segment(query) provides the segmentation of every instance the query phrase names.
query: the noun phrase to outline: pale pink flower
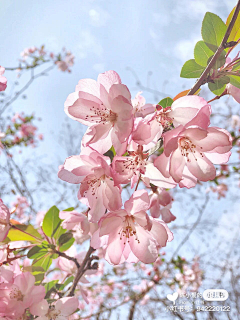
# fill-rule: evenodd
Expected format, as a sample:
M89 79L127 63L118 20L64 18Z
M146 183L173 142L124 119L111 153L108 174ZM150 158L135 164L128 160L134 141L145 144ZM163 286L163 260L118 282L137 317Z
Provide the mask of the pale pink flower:
M236 102L240 103L240 89L236 87L229 83L228 83L226 87L227 91L227 93L233 97Z
M156 188L157 189L153 192L149 194L150 202L150 212L152 217L155 218L159 218L161 215L162 220L166 223L169 223L175 220L177 218L171 213L170 209L171 207L171 203L173 200L171 195L168 191L162 190L160 190Z
M61 179L70 183L74 183L76 184L81 183L78 195L79 200L91 208L88 213L91 222L97 222L104 214L106 210L116 210L120 208L122 204L121 199L121 192L120 187L114 185L112 170L108 163L110 159L89 148L85 148L79 156L74 156L67 158L63 166L61 166L58 175Z
M17 198L12 204L14 211L18 217L19 218L23 218L25 214L25 212L29 206L30 206L26 197L21 196L17 196Z
M124 208L107 214L103 216L99 223L99 230L92 239L91 245L95 248L99 247L104 243L106 247L105 259L110 263L115 265L125 262L123 261L136 262L139 260L145 263L150 263L155 261L158 256L158 248L166 245L167 241L171 241L173 239L172 234L164 222L160 220L154 219L148 216L146 212L149 208L149 198L146 190L139 190L134 192L134 193L129 200L124 203ZM97 234L99 232L99 240ZM101 236L103 240L101 243Z
M164 152L154 161L154 165L158 168L165 177L171 177L178 183L180 187L192 187L197 183L197 179L201 181L206 181L214 179L216 175L216 171L213 163L218 164L226 163L231 155L232 139L230 134L225 130L215 127L208 127L209 123L209 117L210 113L208 105L199 110L196 116L189 123L184 126L180 125L176 128L164 134Z
M145 99L141 94L143 92L138 92L135 97L132 101L134 116L137 117L144 117L149 114L154 112L155 110L156 106L152 104L146 104L146 100Z
M86 79L80 80L76 88L75 92L69 95L65 103L65 112L72 118L90 127L87 131L83 139L83 146L91 145L93 148L101 153L104 153L110 149L112 145L113 145L118 155L122 155L126 149L127 140L132 130L133 124L133 108L131 102L131 96L127 87L121 83L121 79L117 73L112 70L98 76L98 80Z
M0 200L0 242L4 240L7 236L8 232L10 228L10 212L6 205L3 202L1 198Z
M42 300L45 295L45 288L42 286L35 286L35 277L29 272L25 272L20 274L15 277L13 283L6 283L0 284L0 315L10 316L15 315L17 320L17 316L21 316L26 308L30 308L32 304Z
M140 173L144 182L148 187L150 182L151 183L158 186L168 188L172 188L176 186L176 183L170 178L166 178L154 167L152 163L147 161L148 154L143 152L143 146L138 145L136 151L129 151L129 156L125 156L123 157L119 156L115 156L113 159L112 165L114 172L114 180L116 184L125 184L131 181L131 188L133 188L135 184L138 181Z
M162 116L161 121L163 122L163 126L166 127L172 122L175 128L176 127L180 125L185 125L195 117L199 111L200 110L204 107L208 106L209 111L211 114L211 109L209 104L208 104L206 100L201 97L193 95L191 96L185 96L180 98L173 102L173 103L170 108L166 108L162 110L164 116ZM164 123L165 120L165 125Z
M1 66L0 67L0 91L5 91L5 90L7 86L7 81L6 77L3 76L4 72L5 72L5 68Z
M66 320L68 316L70 316L73 312L77 310L78 306L78 299L75 297L65 297L59 299L55 302L50 305L52 306L49 306L47 300L43 300L38 303L35 304L30 307L30 312L34 315L38 316L37 320Z
M36 127L31 124L27 123L23 123L20 128L20 135L23 137L27 137L36 135L35 134L36 129L37 131L37 127Z
M59 214L60 219L64 220L61 224L64 229L70 230L74 230L75 227L79 225L82 230L83 235L89 234L90 228L89 222L86 215L82 213L79 213L75 211L60 211Z
M70 68L68 68L73 66L75 57L74 56L71 52L67 52L64 58L62 59L64 60L56 61L56 65L57 64L59 70L63 71L64 72L66 71L71 72Z
M226 184L222 183L220 184L215 187L211 186L209 189L213 192L218 194L218 200L223 197L226 197L226 193L228 190L228 186Z

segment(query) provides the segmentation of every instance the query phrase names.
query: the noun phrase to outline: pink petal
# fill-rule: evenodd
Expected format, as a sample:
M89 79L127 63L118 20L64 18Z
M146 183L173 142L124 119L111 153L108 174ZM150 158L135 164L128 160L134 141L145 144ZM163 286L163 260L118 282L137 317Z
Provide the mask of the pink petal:
M178 149L174 151L171 157L170 162L170 174L174 180L178 183L181 181L183 172L185 165L185 160L181 153L181 151L179 147Z
M30 311L33 315L38 316L42 316L46 315L49 309L49 304L48 306L47 300L43 300L34 304L30 307Z
M173 235L166 224L166 223L160 220L150 217L150 218L152 221L152 228L150 232L154 239L156 239L157 243L162 247L166 246L167 242L169 242L173 240Z
M187 161L187 166L190 172L197 178L201 181L207 181L212 180L215 178L216 174L216 170L213 164L209 161L205 155L202 156L197 150L194 154L191 151L188 156L188 157L190 161Z
M115 71L111 70L104 73L100 74L99 73L98 79L97 81L104 86L107 91L109 91L110 87L114 84L120 84L121 82L121 80L119 76Z
M81 91L84 92L88 93L96 97L100 98L100 87L96 80L90 79L81 79L78 83L75 90L77 92Z
M138 240L136 240L134 236L130 237L130 241L129 244L131 248L133 253L138 259L144 263L150 263L155 262L158 256L158 252L155 241L152 237L149 232L144 230L143 228L139 226L135 226L136 230L136 236Z
M145 175L144 173L143 178L148 178L150 182L156 186L163 188L174 188L176 185L175 181L170 177L170 176L166 178L166 177L162 175L161 171L151 163L147 163L146 167ZM159 158L161 157L163 160L163 157L159 156L156 160L158 159L159 160L155 162L158 164L159 164L161 160ZM166 175L170 175L167 173L166 171ZM168 160L168 158L164 158L166 159ZM161 165L163 164L162 162Z
M168 208L162 208L161 211L162 220L166 223L169 223L175 220L176 218L171 212Z
M229 152L223 154L217 153L205 153L205 155L212 163L217 164L224 164L228 162L231 155L231 154L230 150Z
M146 190L137 190L139 191L135 191L129 200L125 202L124 207L127 212L133 214L142 211L147 211L149 207L150 202L148 194Z
M167 157L164 152L160 155L160 156L155 159L154 164L154 165L160 172L164 177L168 178L170 177L169 170L170 161L170 157ZM146 169L147 171L147 168ZM148 175L149 177L149 174Z
M105 217L103 217L100 229L99 236L101 237L104 235L108 235L113 232L115 233L116 229L120 229L119 228L122 224L124 219L123 217L111 214L109 214Z
M75 311L77 310L78 306L78 299L75 297L65 297L58 300L57 301L55 305L55 309L61 311L61 314L65 316L69 316L70 315Z

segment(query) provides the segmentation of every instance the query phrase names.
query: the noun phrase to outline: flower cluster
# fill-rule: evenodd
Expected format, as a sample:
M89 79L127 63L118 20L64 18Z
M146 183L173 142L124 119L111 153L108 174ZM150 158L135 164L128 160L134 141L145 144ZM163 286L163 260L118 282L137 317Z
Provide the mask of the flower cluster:
M29 316L29 313L40 318L37 319L46 320L54 319L56 320L67 319L67 316L71 315L78 307L78 299L75 297L69 297L61 298L49 305L47 301L44 298L46 293L43 285L35 285L35 277L29 272L21 272L17 263L7 266L4 265L0 267L1 280L0 289L0 317L4 317L3 319L15 320L16 319L25 319L25 316Z
M42 46L38 48L34 46L33 47L25 48L21 53L20 65L18 70L19 72L23 69L27 69L31 67L34 67L41 64L45 62L52 62L57 65L59 70L64 71L71 72L71 67L73 66L74 62L74 55L69 51L67 51L64 47L62 50L59 54L56 54L52 52L50 52L46 50L44 45L42 45Z
M145 100L139 93L132 101L129 89L122 83L118 74L112 70L98 76L98 80L84 79L79 81L74 93L70 94L65 103L65 111L69 117L89 127L82 140L82 149L80 155L75 155L66 159L64 165L60 166L58 175L62 180L75 184L80 184L78 199L90 208L87 213L90 222L97 224L98 228L92 235L91 246L96 249L100 247L104 249L104 257L109 263L117 265L125 261L132 262L141 261L145 263L150 263L156 261L158 254L158 249L164 246L173 239L172 234L166 224L174 220L175 216L170 211L172 196L165 190L177 186L190 188L196 185L197 181L206 181L214 179L217 174L213 163L217 164L226 163L229 159L232 139L230 134L225 130L215 127L209 127L211 111L211 107L204 99L197 96L188 96L179 98L169 106L164 108L159 105L146 104ZM129 185L135 189L130 199L125 202L122 209L122 188ZM137 190L140 180L148 188L152 190L150 194L145 190ZM156 155L154 159L150 157L155 151ZM160 149L162 140L164 149ZM161 214L163 221L158 219ZM151 216L147 215L149 209Z
M187 289L188 290L193 291L197 291L200 286L201 286L203 278L203 272L200 268L199 263L199 257L195 257L193 262L191 266L189 266L185 262L181 271L175 275L175 279L179 286L179 290L181 293L185 293Z
M17 196L15 201L12 204L13 209L10 211L15 213L18 219L25 219L26 217L26 211L29 206L30 206L26 197L22 196Z
M2 145L8 148L8 149L14 146L20 146L22 145L27 146L32 145L30 146L35 147L38 141L43 139L43 135L41 134L36 135L37 127L32 124L32 122L34 119L34 115L29 116L25 116L24 113L18 114L20 113L16 113L12 118L11 120L11 124L7 126L6 130L2 139Z

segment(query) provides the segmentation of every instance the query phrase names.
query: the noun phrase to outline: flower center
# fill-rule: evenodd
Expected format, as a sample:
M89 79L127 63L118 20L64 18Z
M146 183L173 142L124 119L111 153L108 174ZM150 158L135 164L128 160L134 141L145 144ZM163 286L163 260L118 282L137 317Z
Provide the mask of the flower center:
M171 107L162 108L161 106L157 106L156 116L156 120L164 127L162 128L168 128L172 125L173 121L173 118L169 117L169 115L168 115L171 110Z
M126 240L129 244L130 240L130 237L132 237L134 236L136 241L139 243L141 243L140 242L137 236L135 225L135 221L134 217L126 216L125 219L124 223L123 221L123 226L119 233L118 233L120 236L120 240L124 239L124 245L126 244Z
M197 147L190 139L186 137L181 137L178 142L181 152L182 156L186 157L188 162L190 162L189 155L191 153L196 161L197 161L197 159L195 155ZM201 151L200 154L203 158L203 154ZM199 148L202 149L202 147Z
M18 288L14 287L13 287L11 291L9 297L10 295L10 299L16 299L18 301L23 301L24 296L20 290Z
M57 320L59 315L61 316L61 311L59 310L55 310L55 306L51 306L49 310L47 315L48 317L48 319L53 320Z
M110 122L114 127L114 125L117 120L117 114L103 106L103 104L102 103L102 108L98 106L99 107L93 106L90 109L90 110L92 114L91 115L87 115L85 116L85 120L100 124L100 123L103 124Z

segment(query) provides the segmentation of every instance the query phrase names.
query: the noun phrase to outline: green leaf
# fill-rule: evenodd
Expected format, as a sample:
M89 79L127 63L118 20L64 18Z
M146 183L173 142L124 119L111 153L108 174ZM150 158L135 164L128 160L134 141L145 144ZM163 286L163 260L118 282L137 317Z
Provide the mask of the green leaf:
M202 31L202 37L204 41L205 42L212 45L219 47L226 32L227 28L227 27L220 17L215 14L208 12L207 12L204 17L202 24L202 28L201 33Z
M231 32L227 41L237 41L240 37L240 14L239 12L236 20L234 24ZM236 8L236 5L232 10L228 17L226 22L226 26L228 27L231 21ZM230 49L229 47L228 50Z
M232 68L232 71L240 70L240 62L236 63Z
M68 208L61 211L69 211L70 212L74 210L76 208L73 207L69 207L71 208Z
M193 59L186 61L182 68L181 72L180 77L187 78L199 78L202 73L203 72L205 68L202 66L196 63L197 62Z
M40 258L33 260L33 261L32 265L36 266L40 266L41 267L46 271L48 270L52 263L52 255L53 254L49 253L44 256Z
M53 288L54 288L56 284L57 284L59 280L53 280L49 282L44 284L44 285L46 292L46 296L48 292Z
M19 229L12 228L10 229L7 237L4 242L17 241L28 241L34 243L41 242L41 239L42 237L38 232L32 225L23 225L19 224L15 226ZM39 240L35 239L38 238L39 238Z
M63 252L67 250L72 246L75 241L76 240L72 237L71 239L62 245L60 246L59 251Z
M240 76L229 75L231 76L229 76L230 80L230 83L234 86L240 89Z
M214 65L213 64L213 69L217 69L216 70L223 66L225 64L226 60L226 56L225 51L224 52L223 50L217 59ZM212 58L210 58L208 62L210 62L210 59Z
M63 234L59 237L58 242L59 246L61 246L66 243L71 239L73 238L73 236L71 232L67 232Z
M46 273L36 273L38 274L34 274L35 280L35 284L39 284L44 280L45 274Z
M173 101L174 102L172 98L168 97L167 97L163 99L157 104L163 107L164 108L165 108L172 105Z
M36 259L41 257L49 253L48 252L48 251L46 247L40 246L34 246L34 247L30 249L27 255L28 258L32 259Z
M42 227L43 231L47 236L52 238L53 237L56 239L55 235L58 228L59 228L62 221L59 217L59 209L55 206L54 206L49 209L44 218L43 221Z
M66 286L72 282L73 282L74 278L74 276L70 276L63 284L57 284L57 286L56 287L60 290L62 291Z
M44 273L44 269L42 267L38 266L24 266L22 267L23 271L27 271L30 272L35 275L36 274L40 273Z
M218 95L218 96L222 94L225 89L227 82L228 84L230 80L229 77L225 76L218 79L216 79L215 78L214 83L209 82L208 85L209 89L216 95Z
M206 67L208 64L209 58L213 56L214 52L211 50L209 48L204 41L198 41L194 49L194 56L196 63L202 66Z

